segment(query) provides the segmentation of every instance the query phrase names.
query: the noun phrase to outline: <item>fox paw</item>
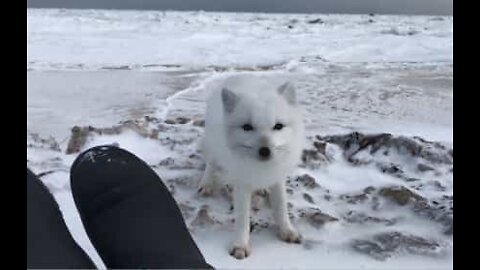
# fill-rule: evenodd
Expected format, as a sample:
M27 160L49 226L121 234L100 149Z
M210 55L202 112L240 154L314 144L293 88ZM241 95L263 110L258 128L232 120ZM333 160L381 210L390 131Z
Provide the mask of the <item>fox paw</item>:
M292 229L288 229L286 230L281 230L279 234L280 239L288 243L297 243L297 244L302 242L302 237L299 233Z
M244 245L240 245L238 246L234 246L230 251L230 255L234 257L239 260L243 259L249 256L251 252L251 250L249 246L248 245L242 246Z

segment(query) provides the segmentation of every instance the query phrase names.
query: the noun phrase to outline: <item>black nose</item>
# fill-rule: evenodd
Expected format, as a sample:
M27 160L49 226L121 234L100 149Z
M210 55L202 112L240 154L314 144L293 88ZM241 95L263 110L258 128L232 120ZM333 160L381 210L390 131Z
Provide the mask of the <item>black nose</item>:
M270 149L267 147L263 147L259 149L259 154L261 157L266 158L270 157L271 153Z

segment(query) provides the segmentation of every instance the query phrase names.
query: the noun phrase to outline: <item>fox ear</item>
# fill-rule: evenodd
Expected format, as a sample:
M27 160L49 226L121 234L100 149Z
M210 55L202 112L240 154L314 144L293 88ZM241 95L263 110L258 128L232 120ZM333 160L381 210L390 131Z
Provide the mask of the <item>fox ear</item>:
M232 113L234 110L238 102L238 97L236 94L229 90L225 88L223 88L221 93L224 110L228 113Z
M286 99L288 103L292 105L296 105L297 101L296 100L296 91L293 85L289 82L287 82L279 87L278 89L278 93Z

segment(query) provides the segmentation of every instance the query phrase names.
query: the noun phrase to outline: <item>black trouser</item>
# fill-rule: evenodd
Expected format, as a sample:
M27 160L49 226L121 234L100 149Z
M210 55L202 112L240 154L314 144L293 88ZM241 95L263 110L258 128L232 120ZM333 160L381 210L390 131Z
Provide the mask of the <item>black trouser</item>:
M111 146L93 148L81 154L73 164L71 170L71 186L74 199L86 231L92 243L108 268L213 268L207 264L188 231L178 206L165 186L156 174L146 163L127 151ZM93 263L74 241L69 233L54 199L38 179L27 168L27 268L94 268Z

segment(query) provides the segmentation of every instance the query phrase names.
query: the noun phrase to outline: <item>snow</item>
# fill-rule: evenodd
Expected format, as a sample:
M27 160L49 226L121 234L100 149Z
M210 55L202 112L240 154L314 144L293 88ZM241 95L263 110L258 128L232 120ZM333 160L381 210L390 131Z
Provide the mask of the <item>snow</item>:
M77 68L95 68L111 66L177 65L191 67L220 66L224 67L270 65L281 64L304 57L314 57L319 56L330 61L343 62L451 62L453 58L453 17L445 17L439 20L432 17L416 16L404 17L400 16L308 15L285 15L185 12L87 11L53 10L27 10L27 66L36 69ZM307 22L321 17L324 24L311 24ZM374 22L368 23L371 18Z
M239 269L453 269L453 239L441 233L444 228L439 224L414 214L409 208L386 203L374 211L369 203L349 204L339 196L360 194L368 186L378 188L394 185L401 185L417 192L429 200L434 200L444 195L453 195L453 174L447 171L451 168L440 164L435 168L441 175L423 173L421 182L405 183L373 166L353 166L344 159L340 147L328 144L327 153L333 160L317 168L299 168L295 175L310 174L322 188L293 187L294 191L288 196L294 211L314 207L341 220L316 228L295 213L294 222L305 239L303 245L290 245L277 240L273 227L259 229L251 234L252 254L247 260L237 261L226 252L232 236L231 214L229 200L219 193L211 198L200 198L195 191L203 169L203 161L188 156L199 154L196 147L203 128L190 124L164 124L163 120L181 117L201 121L205 108L204 99L211 86L226 77L240 72L290 78L295 84L304 110L309 147L314 136L343 134L355 131L369 133L389 132L396 136L419 137L453 148L453 17L277 14L237 14L233 13L48 10L27 9L27 165L37 173L53 171L42 178L59 203L69 228L76 240L103 270L104 265L86 236L71 196L69 181L69 168L77 155L64 155L72 126L111 127L127 120L145 122L144 116L158 118L160 123L147 123L148 132L160 125L163 129L157 139L147 138L133 131L125 131L117 135L91 136L82 149L97 145L117 143L151 164L167 186L174 188L174 196L177 201L194 209L184 215L193 236L209 263L218 268ZM441 247L437 254L415 255L397 252L383 262L355 251L348 245L352 239L363 239L378 233L390 231L408 233L437 241ZM351 210L386 219L396 219L395 224L388 226L381 223L348 223L344 217ZM211 216L218 223L205 227L192 225L197 212L205 204ZM400 155L389 157L411 173L417 161ZM268 207L263 206L252 217L253 221L269 223L271 219ZM170 157L174 160L174 165L160 166L160 162ZM307 22L320 17L325 23L312 25ZM431 182L437 180L445 188L439 191ZM365 158L382 161L382 157L365 154ZM304 192L311 196L313 204L303 198ZM45 139L52 137L52 141L42 142L34 133ZM331 200L324 199L327 194L331 195ZM59 147L51 147L55 140Z

